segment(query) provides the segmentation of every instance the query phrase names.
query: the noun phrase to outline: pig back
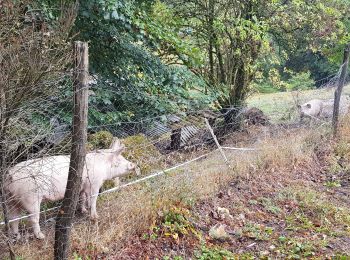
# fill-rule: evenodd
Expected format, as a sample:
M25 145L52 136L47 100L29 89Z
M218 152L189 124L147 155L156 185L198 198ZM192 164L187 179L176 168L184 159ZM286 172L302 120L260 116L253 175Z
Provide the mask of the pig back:
M11 194L21 200L27 197L35 197L39 199L51 201L55 201L63 198L64 195L68 177L69 163L69 156L52 156L43 158L25 161L18 164L11 168L9 172L10 178L7 187Z

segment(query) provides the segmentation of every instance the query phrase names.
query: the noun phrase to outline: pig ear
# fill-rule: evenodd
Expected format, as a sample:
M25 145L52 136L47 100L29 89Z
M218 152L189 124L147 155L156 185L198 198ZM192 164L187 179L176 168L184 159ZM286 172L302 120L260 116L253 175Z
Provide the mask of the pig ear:
M306 106L307 108L311 108L311 104L307 104Z
M122 146L122 145L119 139L115 137L113 137L111 147L110 145L110 149L115 150Z
M114 149L112 149L112 152L116 154L117 155L121 154L125 149L125 145L121 144L118 148Z

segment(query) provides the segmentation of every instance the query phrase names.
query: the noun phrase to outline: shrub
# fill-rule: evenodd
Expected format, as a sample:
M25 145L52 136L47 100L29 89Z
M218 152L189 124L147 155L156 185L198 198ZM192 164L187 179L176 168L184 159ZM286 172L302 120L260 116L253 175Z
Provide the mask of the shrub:
M315 81L311 77L310 71L297 73L293 71L287 70L284 71L284 78L277 69L271 69L267 78L260 79L259 81L253 83L252 88L260 93L272 93L280 91L302 90L313 89L315 86Z
M151 143L147 139L144 135L140 134L139 135L131 136L124 139L123 138L123 142L127 148L124 154L125 158L137 164L140 169L142 174L150 173L153 170L159 168L159 159L161 155L155 146Z
M315 81L311 78L311 74L308 70L307 72L294 73L294 72L291 73L291 77L287 80L287 89L290 90L304 90L311 89L315 87Z
M162 213L161 216L154 225L152 225L150 229L148 234L144 234L144 238L156 239L160 237L166 238L170 237L176 241L181 237L190 236L188 235L193 235L197 238L200 238L200 234L196 231L191 220L192 216L190 211L186 208L179 206L173 206L167 210Z
M201 260L213 260L211 259L220 260L226 259L229 260L234 260L235 258L233 254L231 252L224 249L216 248L209 248L205 246L203 246L200 251L195 252L195 255L196 259ZM248 259L250 258L245 258Z
M88 140L87 149L91 151L93 150L100 149L107 149L109 148L111 144L113 139L113 135L110 132L106 131L100 131L98 132L97 132L88 136Z

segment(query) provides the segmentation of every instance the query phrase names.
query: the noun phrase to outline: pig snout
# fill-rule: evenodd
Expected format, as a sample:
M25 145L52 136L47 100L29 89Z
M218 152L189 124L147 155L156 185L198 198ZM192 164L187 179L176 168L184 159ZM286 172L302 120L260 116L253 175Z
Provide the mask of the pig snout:
M130 162L129 162L127 166L128 170L133 170L137 167L136 166L134 163Z
M137 176L141 175L141 171L140 166L139 168L136 164L129 162L127 168L128 166L128 170L135 170L135 172Z

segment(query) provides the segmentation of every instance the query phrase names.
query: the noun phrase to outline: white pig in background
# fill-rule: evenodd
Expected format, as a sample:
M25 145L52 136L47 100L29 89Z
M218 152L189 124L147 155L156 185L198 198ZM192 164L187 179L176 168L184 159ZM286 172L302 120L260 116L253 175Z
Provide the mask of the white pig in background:
M316 118L325 120L330 119L332 118L333 114L334 99L324 100L317 99L313 99L303 104L298 106L299 114L300 112L300 117L301 119L305 117ZM340 101L339 112L339 116L343 116L348 112L350 104L350 101L348 97L341 97Z
M6 184L6 190L10 192L11 198L9 205L9 217L12 219L19 217L22 209L26 210L30 215L30 221L32 225L35 237L42 240L45 236L41 231L39 226L40 208L41 203L47 201L56 201L63 199L67 183L70 158L69 156L52 156L44 158L25 161L16 165L9 170L9 179ZM90 215L93 220L98 217L96 210L96 204L97 196L90 196L97 194L104 181L123 176L136 167L133 163L125 159L121 154L125 147L118 142L112 149L98 150L95 152L87 154L83 174L82 184L80 194L82 200L82 204L81 208L83 212L87 211L85 203L90 207ZM19 238L18 225L20 221L16 220L10 223L11 227L11 232Z

